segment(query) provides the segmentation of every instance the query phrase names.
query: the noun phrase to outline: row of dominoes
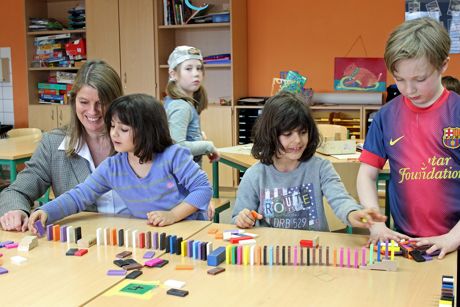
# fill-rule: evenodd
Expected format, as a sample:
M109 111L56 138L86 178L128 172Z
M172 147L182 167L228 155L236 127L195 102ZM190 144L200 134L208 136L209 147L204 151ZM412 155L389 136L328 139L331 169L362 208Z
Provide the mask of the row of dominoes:
M441 299L440 297L439 303L439 307L453 307L455 303L454 294L454 278L453 276L449 276L443 275L442 278Z
M65 243L77 243L82 237L81 227L67 226L60 226L59 224L53 225L55 224L50 224L46 226L46 233L48 241L59 241Z
M103 245L125 246L127 248L131 247L136 248L158 249L158 233L156 232L153 233L149 231L145 232L140 232L137 230L109 228L96 228L96 243L98 246Z
M338 250L334 248L332 254L332 263L330 260L330 248L327 246L324 250L322 246L315 247L289 246L256 246L226 245L228 246L219 248L219 252L216 256L219 261L209 265L218 265L225 260L226 264L249 265L286 265L303 266L318 265L354 268L372 269L381 270L396 270L397 265L395 261L391 261L388 259L381 260L379 256L375 263L371 252L368 264L366 258L366 247L361 248L361 263L359 260L359 249L355 248L353 254L350 248L341 248ZM323 254L325 254L325 261L323 261ZM352 260L352 253L354 256Z
M143 248L157 250L163 250L167 253L175 253L178 255L187 255L196 259L207 260L203 257L212 251L212 243L202 242L201 241L198 247L198 240L194 243L193 239L188 241L174 235L167 235L166 233L150 232L140 232L137 230L109 228L97 228L96 233L96 245L110 245L138 248Z

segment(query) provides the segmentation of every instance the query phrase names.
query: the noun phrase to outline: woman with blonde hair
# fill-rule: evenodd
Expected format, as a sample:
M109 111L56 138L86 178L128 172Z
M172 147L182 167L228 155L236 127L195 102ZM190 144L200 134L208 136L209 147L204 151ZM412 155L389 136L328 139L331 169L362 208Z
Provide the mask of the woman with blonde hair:
M112 146L104 124L104 113L113 100L123 95L121 81L116 71L105 62L97 60L91 60L84 64L78 72L72 89L70 93L71 119L70 123L67 127L56 129L44 134L42 139L31 159L27 162L24 170L18 174L17 179L0 194L0 225L3 230L14 231L26 231L28 218L35 201L51 187L56 197L73 188L84 181L89 175L112 151ZM115 192L111 191L99 197L92 207L87 210L96 211L96 204L98 212L117 214L123 214L126 210L126 206Z

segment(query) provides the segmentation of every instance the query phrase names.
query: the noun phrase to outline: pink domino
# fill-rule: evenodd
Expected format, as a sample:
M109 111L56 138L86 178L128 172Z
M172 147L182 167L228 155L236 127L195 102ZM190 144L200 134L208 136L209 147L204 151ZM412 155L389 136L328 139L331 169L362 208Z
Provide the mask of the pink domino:
M145 266L152 267L158 264L163 262L164 261L160 258L155 258L150 260L149 260L144 263Z
M12 244L8 244L4 247L8 249L16 248L18 247L18 243L10 243Z

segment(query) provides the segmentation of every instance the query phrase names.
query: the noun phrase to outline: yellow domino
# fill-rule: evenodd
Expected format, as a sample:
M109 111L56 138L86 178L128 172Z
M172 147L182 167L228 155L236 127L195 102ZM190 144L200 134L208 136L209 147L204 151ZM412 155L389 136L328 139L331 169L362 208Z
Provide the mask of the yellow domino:
M231 255L232 245L227 245L226 248L226 264L230 264L231 262Z
M187 241L185 240L186 241L182 241L181 244L181 254L183 257L187 256Z

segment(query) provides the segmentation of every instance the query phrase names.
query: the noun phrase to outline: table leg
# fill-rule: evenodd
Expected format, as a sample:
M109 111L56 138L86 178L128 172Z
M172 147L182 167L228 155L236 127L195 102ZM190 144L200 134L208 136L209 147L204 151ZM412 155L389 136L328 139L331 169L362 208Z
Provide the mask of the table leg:
M219 162L217 161L212 163L212 172L213 180L212 178L213 186L213 198L219 198Z
M14 182L17 176L17 172L16 165L15 161L11 160L9 163L10 173L10 184Z

